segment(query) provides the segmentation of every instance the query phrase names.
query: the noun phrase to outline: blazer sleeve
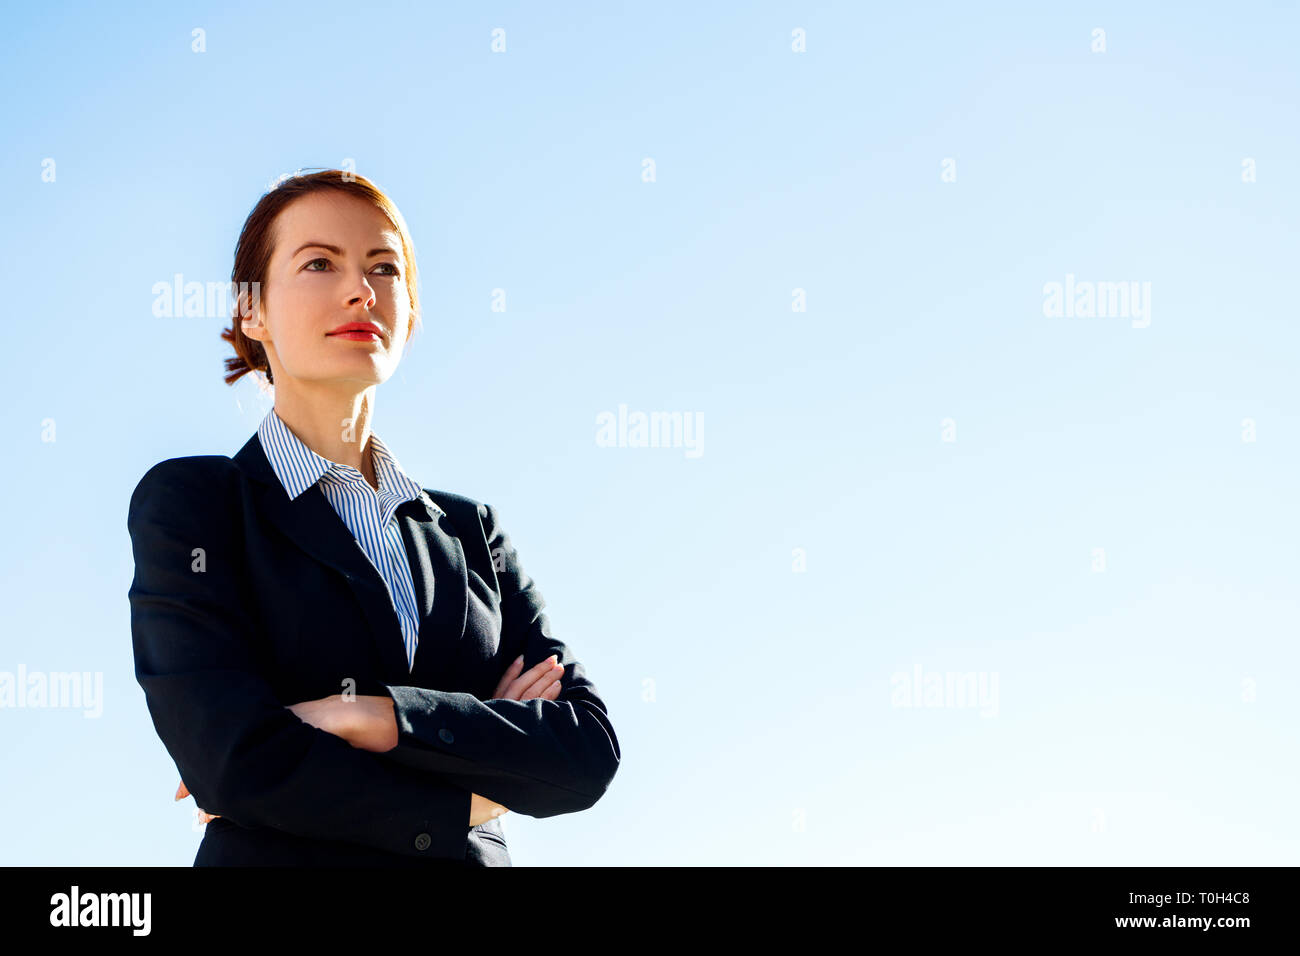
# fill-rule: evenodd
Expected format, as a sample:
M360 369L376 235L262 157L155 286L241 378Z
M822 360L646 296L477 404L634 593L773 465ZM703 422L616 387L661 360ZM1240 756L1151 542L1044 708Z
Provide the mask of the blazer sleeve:
M245 591L237 566L241 556L240 515L226 506L233 494L228 459L208 456L164 461L152 467L139 482L129 503L128 523L136 567L129 594L135 673L157 732L198 806L244 825L266 826L304 837L360 844L407 856L464 859L469 831L470 791L393 763L303 721L279 700L259 670ZM283 600L297 599L287 590Z
M522 653L525 671L553 654L565 669L557 700L480 700L471 694L400 685L383 685L392 697L399 734L398 746L381 756L459 783L519 814L541 818L588 809L603 795L616 773L621 758L619 744L605 705L581 664L551 632L542 596L522 565L492 506L481 503L478 508L501 596L502 631L497 659L510 662Z

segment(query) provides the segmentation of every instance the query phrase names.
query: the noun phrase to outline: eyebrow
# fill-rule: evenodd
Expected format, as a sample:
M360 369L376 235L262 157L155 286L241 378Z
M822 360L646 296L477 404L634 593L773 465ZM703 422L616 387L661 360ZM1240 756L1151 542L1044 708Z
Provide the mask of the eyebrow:
M343 250L335 246L320 242L313 241L304 244L294 251L290 258L295 257L305 249L315 247L327 250L337 255L344 255ZM391 246L386 246L373 249L366 253L366 257L389 254L400 256L402 251Z

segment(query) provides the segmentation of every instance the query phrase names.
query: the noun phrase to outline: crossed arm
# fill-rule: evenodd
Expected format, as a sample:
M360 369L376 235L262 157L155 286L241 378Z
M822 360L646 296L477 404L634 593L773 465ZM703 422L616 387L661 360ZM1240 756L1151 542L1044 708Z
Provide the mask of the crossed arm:
M594 804L612 778L619 762L619 747L603 705L581 667L550 634L540 598L487 504L478 509L496 565L502 617L501 655L532 671L554 653L567 676L549 695L481 700L469 694L387 685L389 716L372 700L362 707L306 702L285 707L262 676L249 635L256 633L240 594L238 523L218 519L223 509L196 508L194 504L230 501L239 477L228 459L170 459L151 468L133 492L128 517L136 570L129 593L135 667L155 728L181 773L184 788L207 813L312 838L358 843L405 855L463 858L467 833L487 802L537 817L578 811ZM397 727L397 745L386 750L357 747L348 737L392 743L392 723ZM207 551L204 573L191 569L194 548ZM384 720L354 720L371 709Z
M387 753L399 744L399 733L392 696L356 695L346 698L340 694L287 706L303 721L342 738L354 747L376 753ZM523 655L519 655L498 683L491 698L508 700L555 699L559 696L564 669L553 655L523 674ZM509 808L476 794L472 794L469 825L473 827L509 812ZM197 808L199 822L206 823L220 816ZM182 780L176 790L175 801L191 795Z

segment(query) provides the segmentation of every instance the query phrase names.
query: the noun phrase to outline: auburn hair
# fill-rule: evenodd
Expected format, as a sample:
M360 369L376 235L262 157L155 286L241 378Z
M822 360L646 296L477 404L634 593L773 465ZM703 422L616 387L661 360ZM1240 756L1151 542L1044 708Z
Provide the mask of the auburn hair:
M272 372L262 343L247 336L242 329L241 320L251 314L250 291L266 288L266 276L273 253L276 236L275 224L280 213L292 202L308 194L328 190L344 193L370 202L388 218L399 236L406 267L406 282L410 305L410 323L407 340L420 323L417 283L418 277L413 241L402 215L388 195L371 181L358 173L336 169L325 169L305 174L300 171L282 179L261 197L246 219L237 242L231 276L233 304L230 327L222 330L220 337L234 348L235 355L225 359L225 383L231 385L249 372L260 371L269 384L273 384Z

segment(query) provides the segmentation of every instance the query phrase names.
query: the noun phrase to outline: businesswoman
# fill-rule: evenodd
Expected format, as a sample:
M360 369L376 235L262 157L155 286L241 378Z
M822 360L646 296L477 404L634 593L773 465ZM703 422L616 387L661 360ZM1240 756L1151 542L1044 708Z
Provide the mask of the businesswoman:
M238 294L228 330L227 384L256 371L274 388L274 406L238 454L170 458L151 467L134 490L127 515L136 568L129 592L135 671L157 732L181 773L177 799L191 793L208 822L194 865L511 865L499 816L509 810L540 818L585 810L603 795L617 770L621 752L606 708L579 661L552 633L541 598L491 505L418 484L374 431L377 386L390 379L419 320L416 261L405 221L389 197L361 175L327 170L288 178L262 197L247 218L237 244L231 284Z

